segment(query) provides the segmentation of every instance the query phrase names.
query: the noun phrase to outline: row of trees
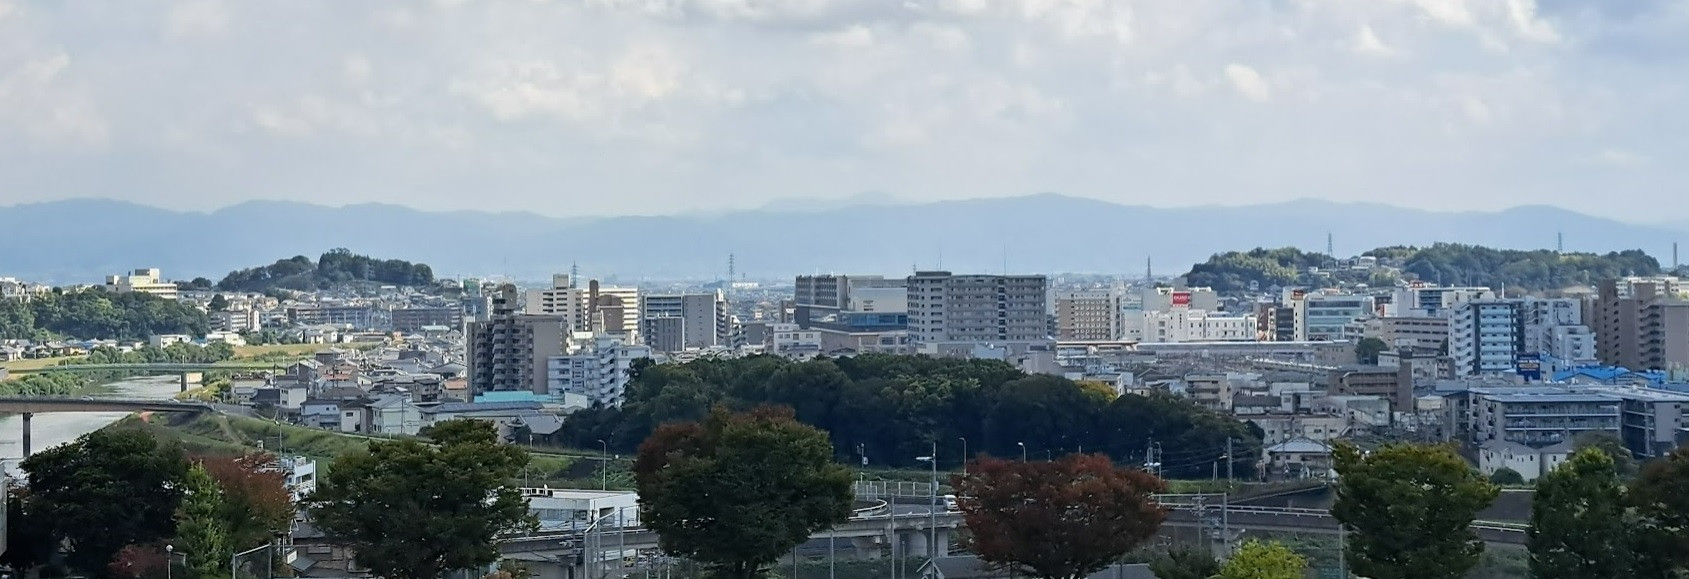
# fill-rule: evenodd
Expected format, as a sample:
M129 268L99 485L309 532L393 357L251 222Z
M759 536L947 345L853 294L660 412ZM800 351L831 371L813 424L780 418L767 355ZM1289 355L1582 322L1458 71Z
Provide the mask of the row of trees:
M1116 396L1108 386L1024 373L1005 362L875 354L800 362L769 356L635 367L623 406L587 409L571 415L561 432L567 442L581 448L596 448L598 439L606 441L614 452L631 452L664 423L702 421L717 404L740 411L768 404L792 407L797 420L830 433L835 459L872 465L908 466L938 443L941 462L958 467L967 455L1053 457L1081 451L1106 454L1120 463L1142 463L1151 441L1168 449L1162 460L1166 477L1205 477L1225 467L1228 438L1234 442L1235 472L1253 473L1261 435L1248 425L1173 396Z
M233 271L216 284L216 289L224 291L257 292L278 289L307 290L323 289L351 282L373 282L383 284L414 287L431 285L436 281L429 265L393 259L383 260L355 254L344 248L337 248L323 254L314 262L304 255L280 260L270 265Z
M211 326L206 313L191 305L148 294L135 292L111 293L99 287L76 291L66 291L61 289L27 300L0 300L0 339L23 339L43 341L64 337L86 339L138 341L159 334L173 334L204 335Z
M178 343L162 348L147 346L126 352L110 347L94 348L86 357L60 362L65 365L94 364L179 363L213 363L232 359L235 353L232 346L220 342L202 346L183 343ZM23 375L11 380L0 381L0 396L63 396L74 395L91 386L123 378L128 374L120 371L82 373L44 373Z
M73 570L97 577L150 577L168 563L166 545L184 559L193 577L224 576L234 549L266 544L288 528L295 510L282 473L268 467L274 459L267 455L189 457L175 444L162 442L143 432L99 430L70 443L34 454L20 464L28 476L28 486L16 489L8 505L8 549L0 561L23 572L49 565L62 549L64 564Z
M1660 262L1639 249L1603 254L1508 250L1461 244L1439 243L1424 248L1399 246L1375 249L1362 255L1400 261L1403 277L1453 285L1504 286L1529 291L1556 289L1572 285L1590 285L1600 280L1628 275L1653 275L1661 272ZM1396 278L1369 271L1354 271L1335 267L1333 256L1291 248L1266 249L1257 248L1249 251L1235 251L1216 254L1204 262L1194 265L1186 277L1190 285L1212 287L1223 293L1245 292L1253 284L1262 289L1273 286L1325 287L1330 285L1365 283L1374 286L1394 282ZM1323 268L1323 275L1308 275L1309 268Z

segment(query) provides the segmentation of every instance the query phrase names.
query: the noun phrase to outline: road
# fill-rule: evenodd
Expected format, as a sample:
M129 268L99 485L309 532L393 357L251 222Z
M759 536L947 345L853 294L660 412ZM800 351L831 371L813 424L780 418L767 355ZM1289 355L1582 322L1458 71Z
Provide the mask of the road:
M32 420L32 444L35 452L65 443L115 422L128 414L121 412L89 412L85 413L47 413L35 415ZM176 376L135 378L111 384L106 396L131 399L169 400L179 393L179 382ZM21 459L21 417L13 415L0 418L0 462L4 463L7 473L16 474L16 462Z

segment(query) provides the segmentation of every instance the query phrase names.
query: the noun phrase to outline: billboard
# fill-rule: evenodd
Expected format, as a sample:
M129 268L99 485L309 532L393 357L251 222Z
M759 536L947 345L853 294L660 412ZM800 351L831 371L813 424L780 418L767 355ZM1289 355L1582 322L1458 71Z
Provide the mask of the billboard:
M1191 300L1191 296L1190 292L1173 292L1171 295L1171 305L1175 307L1189 307Z
M1522 353L1516 356L1515 364L1516 372L1521 378L1528 382L1542 381L1541 356L1537 353Z

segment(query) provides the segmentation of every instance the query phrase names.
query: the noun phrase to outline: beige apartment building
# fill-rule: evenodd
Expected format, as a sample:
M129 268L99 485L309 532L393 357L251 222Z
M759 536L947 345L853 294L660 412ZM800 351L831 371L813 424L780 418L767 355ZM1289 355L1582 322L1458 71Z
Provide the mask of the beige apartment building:
M1635 370L1667 370L1689 366L1689 294L1683 280L1675 277L1630 278L1603 281L1594 300L1585 304L1588 309L1584 317L1593 325L1596 336L1596 355L1602 364L1623 367Z
M467 374L472 395L493 391L529 391L545 395L548 387L548 358L564 355L564 343L568 334L563 316L522 314L517 308L518 296L516 286L505 284L491 294L492 310L488 320L469 323L465 341Z
M179 294L176 285L163 279L161 274L161 270L156 268L135 269L127 274L111 275L106 277L105 284L105 290L115 293L145 293L167 299L177 299Z
M1109 341L1121 339L1125 331L1124 306L1124 293L1118 290L1065 291L1056 295L1055 304L1057 323L1057 339L1065 341Z

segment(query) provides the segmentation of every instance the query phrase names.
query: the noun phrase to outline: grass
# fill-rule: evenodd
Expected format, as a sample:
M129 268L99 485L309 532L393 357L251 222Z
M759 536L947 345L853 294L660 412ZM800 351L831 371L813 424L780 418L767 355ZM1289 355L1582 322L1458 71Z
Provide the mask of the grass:
M84 356L66 356L60 357L29 359L18 360L6 362L0 362L0 367L9 370L36 370L58 365L60 362L82 358ZM14 379L20 375L11 375L6 379Z
M234 355L236 359L253 358L271 355L294 355L309 356L327 346L320 344L272 344L270 345L251 345L234 347Z

